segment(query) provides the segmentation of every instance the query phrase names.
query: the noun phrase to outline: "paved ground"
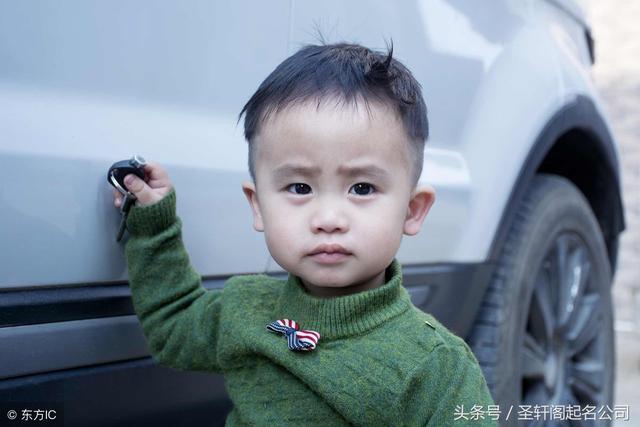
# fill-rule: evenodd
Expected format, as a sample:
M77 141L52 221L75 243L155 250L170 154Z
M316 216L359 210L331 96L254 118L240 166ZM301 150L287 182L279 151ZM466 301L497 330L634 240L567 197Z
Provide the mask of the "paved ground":
M640 425L640 144L640 28L640 0L605 1L601 0L583 0L593 27L593 35L596 41L596 63L593 69L594 80L600 92L606 111L609 115L620 149L627 230L622 235L618 270L614 282L614 300L616 312L616 336L617 366L616 405L629 405L630 421L615 424L621 426Z

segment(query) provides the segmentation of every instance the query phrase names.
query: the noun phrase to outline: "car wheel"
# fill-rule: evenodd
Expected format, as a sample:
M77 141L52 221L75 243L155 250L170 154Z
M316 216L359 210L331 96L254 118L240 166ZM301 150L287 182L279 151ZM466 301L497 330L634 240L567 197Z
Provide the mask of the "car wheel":
M540 174L535 176L517 211L478 314L468 340L482 368L495 401L499 405L501 425L522 425L525 418L525 404L533 414L535 405L540 405L538 419L525 420L524 425L575 425L558 417L551 421L553 410L565 413L568 406L578 405L584 413L586 406L595 407L596 421L571 421L577 425L604 424L597 412L606 404L612 409L615 358L611 288L611 273L604 241L597 221L586 199L571 181L556 175Z

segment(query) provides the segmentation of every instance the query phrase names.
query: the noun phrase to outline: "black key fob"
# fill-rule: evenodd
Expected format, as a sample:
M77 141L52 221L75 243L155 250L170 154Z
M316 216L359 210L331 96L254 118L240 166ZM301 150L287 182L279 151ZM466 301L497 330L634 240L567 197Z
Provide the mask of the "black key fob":
M119 161L113 164L109 169L107 178L108 182L125 196L135 199L135 196L130 192L128 190L124 182L124 178L129 174L134 174L145 181L145 174L144 167L146 163L145 159L141 156L135 155L131 159Z

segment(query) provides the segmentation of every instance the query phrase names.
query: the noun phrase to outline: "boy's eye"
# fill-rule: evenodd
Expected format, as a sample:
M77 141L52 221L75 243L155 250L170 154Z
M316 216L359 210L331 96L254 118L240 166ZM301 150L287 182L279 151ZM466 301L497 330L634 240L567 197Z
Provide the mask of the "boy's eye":
M311 188L306 184L302 183L294 183L296 184L291 184L287 187L287 191L289 191L294 193L295 194L306 194L310 193ZM291 191L290 190L291 188L295 189Z
M358 183L352 186L350 190L354 190L354 194L360 195L362 196L369 195L375 192L375 187L368 183ZM302 183L294 183L286 187L287 191L296 194L303 195L308 194L312 191L309 185Z
M369 195L376 191L375 190L374 186L368 183L358 183L351 187L351 188L355 190L355 194L362 195Z

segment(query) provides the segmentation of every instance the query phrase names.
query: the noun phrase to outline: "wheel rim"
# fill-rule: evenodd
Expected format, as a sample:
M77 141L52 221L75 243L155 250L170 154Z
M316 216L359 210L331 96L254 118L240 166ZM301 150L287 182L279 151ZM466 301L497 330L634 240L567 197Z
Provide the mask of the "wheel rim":
M577 234L566 231L557 237L545 255L536 274L521 352L522 403L526 405L556 405L560 406L575 405L594 405L598 407L607 403L606 388L608 376L606 358L607 334L601 332L611 328L610 321L603 314L603 290L609 291L597 282L597 278L592 273L593 261L586 246Z

